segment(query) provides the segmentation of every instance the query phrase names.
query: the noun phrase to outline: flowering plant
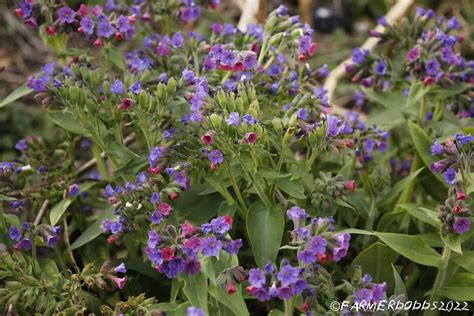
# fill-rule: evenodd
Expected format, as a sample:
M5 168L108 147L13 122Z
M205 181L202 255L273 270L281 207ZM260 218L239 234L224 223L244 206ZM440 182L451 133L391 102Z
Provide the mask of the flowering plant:
M333 301L346 300L357 306L357 313L385 300L407 301L430 293L431 299L473 300L473 252L465 251L472 242L471 213L474 179L471 166L473 137L466 118L472 115L473 65L454 51L461 38L448 33L459 28L457 20L434 20L433 13L418 9L412 24L389 25L384 17L379 20L386 31L370 33L384 44L395 41L408 51L403 69L395 69L390 57L356 48L347 69L373 107L367 123L354 111L341 118L334 114L323 83L329 72L327 64L315 67L307 63L317 51L312 29L281 5L269 14L265 24L250 25L244 33L229 23L213 23L204 35L192 31L200 15L217 8L219 1L134 1L132 6L110 0L104 5L71 7L60 1L20 1L16 14L58 52L59 61L47 64L6 100L10 102L32 91L58 132L52 144L35 135L17 141L18 158L11 162L1 162L0 229L6 248L0 252L0 305L16 313L71 314L78 312L113 314L230 315L305 313L309 315L331 314ZM459 284L446 277L469 279ZM354 315L354 309L336 311ZM426 279L436 276L434 284Z

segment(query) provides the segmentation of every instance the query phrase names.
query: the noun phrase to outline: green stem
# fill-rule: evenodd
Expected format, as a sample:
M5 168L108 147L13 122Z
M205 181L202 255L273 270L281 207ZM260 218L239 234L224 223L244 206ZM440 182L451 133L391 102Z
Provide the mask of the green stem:
M245 202L241 194L240 189L233 173L231 165L225 159L224 163L228 171L229 176L236 195L239 202L244 213L245 214L242 214L244 220L248 212Z
M284 300L284 310L285 308L284 315L287 316L293 316L293 308L294 310L293 303L293 299L289 299L291 300Z
M440 268L439 266L438 271L431 293L430 298L430 302L433 302L439 300L440 298L439 294L437 293L442 286L443 286L446 276L447 269L448 267L451 254L451 249L447 246L445 246L443 251L442 258L442 262ZM429 311L425 314L428 315L435 315L439 312L437 311Z
M105 162L101 154L101 152L97 145L93 144L91 148L95 158L97 162L97 166L100 173L103 179L106 180L108 179L108 173L107 168L105 164Z

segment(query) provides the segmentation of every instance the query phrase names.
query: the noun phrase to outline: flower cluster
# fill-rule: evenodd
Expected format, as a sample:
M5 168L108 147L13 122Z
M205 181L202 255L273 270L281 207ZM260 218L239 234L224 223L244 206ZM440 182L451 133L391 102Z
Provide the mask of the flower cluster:
M8 231L10 239L16 242L13 248L16 250L31 250L35 241L37 240L41 243L39 245L45 244L51 248L58 244L60 240L59 235L61 231L61 226L54 226L54 227L42 225L36 229L33 224L28 222L24 222L21 229L15 226L11 226ZM38 235L38 239L36 238Z
M459 235L468 231L469 231L471 224L471 217L472 213L469 205L466 201L466 195L463 191L452 188L451 187L448 198L443 205L441 205L439 209L438 216L442 223L441 228L441 232L446 235L451 234L457 234Z
M232 217L226 215L212 219L209 223L203 224L199 227L193 225L187 220L178 227L171 225L161 228L157 228L154 224L148 233L148 242L145 251L149 259L157 270L164 274L169 278L176 278L182 271L186 274L193 275L197 274L201 269L200 256L207 257L218 257L222 249L231 255L238 253L239 249L243 245L241 239L232 240L226 236L232 225Z
M354 303L358 304L362 308L368 307L372 303L376 304L385 299L386 299L386 290L387 286L386 282L380 283L374 283L371 275L367 274L361 277L359 281L356 285L357 290L353 293Z
M431 169L436 173L442 172L444 179L450 186L454 186L460 183L458 172L462 175L466 172L470 172L470 168L472 152L472 143L474 139L470 134L464 135L461 133L456 134L454 139L450 139L442 144L438 141L436 139L431 147L431 154L434 156L438 156L442 155L444 158L431 164Z
M320 176L314 181L311 201L313 205L324 210L331 208L336 200L337 199L342 197L349 192L354 192L356 184L354 180L347 181L344 176L340 174L333 176L329 173L320 172Z

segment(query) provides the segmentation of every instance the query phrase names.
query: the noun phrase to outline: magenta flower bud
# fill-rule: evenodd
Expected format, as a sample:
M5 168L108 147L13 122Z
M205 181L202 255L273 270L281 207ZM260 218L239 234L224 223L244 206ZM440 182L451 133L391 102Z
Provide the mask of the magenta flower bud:
M252 144L256 143L257 139L257 134L254 132L249 132L251 133L246 133L245 138L247 141L247 142Z
M201 136L201 140L204 144L208 145L212 145L214 143L213 134L210 132L206 132L205 134Z
M347 182L346 181L345 188L351 191L352 192L356 191L355 190L356 184L355 180L351 180Z
M355 66L354 64L345 64L345 69L347 73L349 73L353 71Z
M126 110L131 108L133 104L132 100L128 98L123 98L125 99L122 99L121 103L121 107L119 107L123 110Z

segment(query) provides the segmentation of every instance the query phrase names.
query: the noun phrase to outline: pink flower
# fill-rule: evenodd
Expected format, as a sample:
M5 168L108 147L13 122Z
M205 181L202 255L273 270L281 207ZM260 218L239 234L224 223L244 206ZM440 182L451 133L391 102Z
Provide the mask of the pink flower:
M181 223L182 235L184 237L185 237L194 233L195 229L195 227L187 220L186 219L182 225Z
M205 134L201 136L201 140L204 144L208 145L212 145L214 143L213 134L210 132L206 132Z
M122 289L125 285L127 278L126 276L119 278L113 275L108 275L107 277L117 285L119 289Z
M166 217L169 216L172 209L170 205L167 203L159 203L158 205L158 209L160 214Z
M347 182L346 181L345 188L351 191L352 192L354 192L356 187L356 183L355 180L351 180Z
M247 142L252 144L256 143L257 139L257 134L254 132L249 132L251 133L246 133L245 138L247 141Z

